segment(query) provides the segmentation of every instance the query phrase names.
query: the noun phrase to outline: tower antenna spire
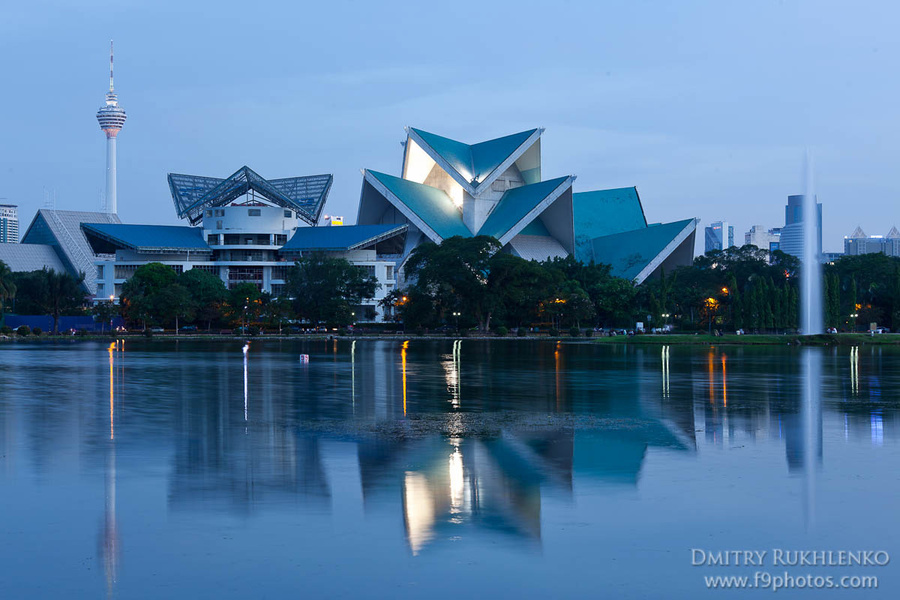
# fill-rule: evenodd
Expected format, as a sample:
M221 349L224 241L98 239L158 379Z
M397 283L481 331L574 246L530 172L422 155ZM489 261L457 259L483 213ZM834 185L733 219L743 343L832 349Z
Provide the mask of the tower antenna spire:
M110 79L109 90L111 93L114 92L113 63L113 39L110 42Z

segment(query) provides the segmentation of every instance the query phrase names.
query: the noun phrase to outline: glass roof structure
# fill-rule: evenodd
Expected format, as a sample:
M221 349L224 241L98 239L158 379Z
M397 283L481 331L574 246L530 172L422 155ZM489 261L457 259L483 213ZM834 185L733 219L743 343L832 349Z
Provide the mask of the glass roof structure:
M177 215L195 225L201 221L204 209L224 206L251 191L273 204L294 210L301 219L312 225L318 221L333 182L333 176L329 174L266 180L247 166L243 166L226 179L203 176L169 173L168 180Z

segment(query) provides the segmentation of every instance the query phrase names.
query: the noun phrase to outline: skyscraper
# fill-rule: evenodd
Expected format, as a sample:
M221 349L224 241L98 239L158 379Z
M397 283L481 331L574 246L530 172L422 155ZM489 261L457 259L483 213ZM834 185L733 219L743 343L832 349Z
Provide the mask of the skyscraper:
M17 205L0 204L0 243L18 243L19 239L19 229L17 211Z
M106 95L105 105L99 109L96 115L98 121L107 138L107 167L106 190L106 211L111 214L117 214L116 151L116 142L118 133L122 128L126 119L126 112L118 105L117 96L114 91L113 70L113 44L111 40L110 47L110 71L109 90Z
M803 253L803 205L804 195L790 195L785 210L785 225L782 229L780 239L780 250L802 259ZM817 252L821 257L822 251L822 204L816 201L818 226L817 243Z
M705 253L714 250L722 250L734 246L734 228L724 221L719 221L712 223L705 228Z

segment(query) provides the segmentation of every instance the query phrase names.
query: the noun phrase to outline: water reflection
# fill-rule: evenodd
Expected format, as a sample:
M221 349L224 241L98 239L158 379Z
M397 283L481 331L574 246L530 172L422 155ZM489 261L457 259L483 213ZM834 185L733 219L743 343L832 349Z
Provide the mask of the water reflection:
M367 340L308 344L253 342L253 347L195 342L175 348L163 342L129 342L127 365L124 343L63 345L41 349L0 347L0 389L17 391L0 396L0 478L13 496L22 486L17 470L53 486L71 474L94 490L92 519L99 518L103 490L100 556L109 594L122 578L120 527L127 531L130 551L141 521L128 513L162 499L164 514L245 519L266 514L338 514L342 502L358 506L368 523L384 523L416 558L448 547L456 541L496 538L527 548L549 547L546 506L561 500L575 504L579 489L597 493L652 490L677 471L684 479L672 485L672 494L703 469L689 466L713 458L730 461L736 473L764 472L771 482L791 477L793 496L778 499L811 529L833 489L824 482L825 443L886 448L898 440L900 353L887 349L702 348L636 348L509 341L501 346L466 339L466 370L461 363L462 340L430 341L413 339L400 343ZM774 462L747 458L754 448L773 448ZM828 446L829 466L840 460L841 449ZM141 492L123 493L130 478ZM308 364L297 363L300 352L311 356ZM97 521L89 520L92 541Z

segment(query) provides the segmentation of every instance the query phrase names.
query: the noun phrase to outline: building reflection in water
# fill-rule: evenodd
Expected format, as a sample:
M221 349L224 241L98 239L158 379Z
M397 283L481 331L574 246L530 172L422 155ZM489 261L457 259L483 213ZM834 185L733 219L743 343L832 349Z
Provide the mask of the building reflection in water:
M104 515L100 535L100 552L107 588L107 597L113 597L115 585L117 581L120 552L120 542L116 512L116 452L115 441L116 361L116 355L124 356L124 341L115 341L107 347L109 367L109 438L106 442L106 457L104 478L105 482L105 488ZM120 375L118 383L120 387L124 384Z
M105 501L100 550L108 581L116 582L120 542L116 511L116 474L124 472L123 456L140 456L148 447L166 449L168 506L172 512L223 510L242 516L277 505L302 505L330 511L332 491L347 471L336 472L327 460L331 439L347 444L357 464L348 476L359 479L365 511L394 510L412 553L420 554L459 535L501 534L541 544L541 510L548 496L567 498L576 484L633 488L639 484L652 449L684 451L703 443L727 450L741 447L747 440L783 444L789 473L805 478L804 502L810 523L814 522L816 471L823 460L823 414L856 443L885 444L897 435L898 381L888 375L896 362L882 363L878 348L853 349L848 366L847 349L780 349L775 361L756 349L702 350L664 347L660 355L649 349L518 343L500 353L477 340L465 340L468 358L464 377L461 368L461 343L417 341L363 341L320 345L307 366L298 366L297 353L312 352L309 345L291 345L288 352L254 340L254 364L239 359L236 346L193 344L175 354L141 343L128 356L130 390L128 419L123 419L124 345L97 346L82 380L73 380L93 402L72 403L36 390L33 402L0 397L2 442L11 458L22 447L34 473L47 472L59 455L73 455L71 440L105 472ZM417 418L444 422L445 436L416 433ZM488 433L464 431L476 414L494 427ZM525 425L505 420L508 415L540 415ZM19 369L3 369L7 381L20 385ZM574 425L581 417L600 417L589 427ZM371 433L387 422L398 434ZM22 442L13 442L11 430L21 431Z

